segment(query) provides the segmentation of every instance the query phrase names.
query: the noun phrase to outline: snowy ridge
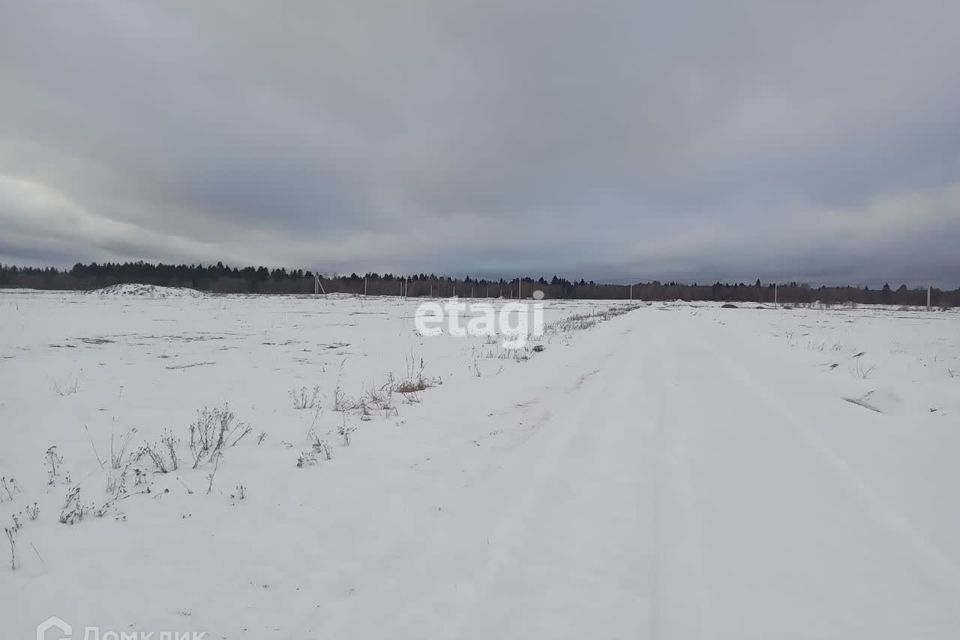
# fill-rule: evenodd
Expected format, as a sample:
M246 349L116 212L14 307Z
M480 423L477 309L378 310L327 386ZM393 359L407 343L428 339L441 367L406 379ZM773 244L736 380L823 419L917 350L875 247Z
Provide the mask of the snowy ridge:
M136 297L152 299L183 298L198 298L205 297L205 294L197 290L183 287L168 287L144 284L132 284L126 283L113 285L88 292L89 294L104 297Z

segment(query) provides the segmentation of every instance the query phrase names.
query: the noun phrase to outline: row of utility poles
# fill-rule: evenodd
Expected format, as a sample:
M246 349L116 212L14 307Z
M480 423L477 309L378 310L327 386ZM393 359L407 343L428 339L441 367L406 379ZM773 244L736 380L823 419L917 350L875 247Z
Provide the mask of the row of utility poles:
M406 277L399 281L399 296L405 298L409 298L408 293L410 278ZM320 275L315 275L315 295L326 294ZM932 309L932 286L927 286L926 307L928 311ZM517 299L522 299L523 290L522 286L523 282L523 278L518 278ZM778 285L773 283L774 294L774 298L773 302L775 307L779 307L778 294ZM368 278L364 276L364 296L368 296ZM629 284L629 300L633 301L633 290L634 284ZM490 298L490 288L488 284L485 287L485 297ZM498 297L503 298L503 286L499 284ZM474 285L470 286L470 298L475 298ZM434 293L433 282L431 282L429 297L434 297ZM452 296L456 298L456 285L452 284ZM510 298L513 299L513 290L508 290Z
M410 278L408 277L399 280L399 297L408 298L408 293ZM315 295L326 294L320 275L315 275ZM518 279L517 298L522 298L522 279ZM364 296L368 296L368 278L364 276ZM490 298L490 288L488 284L485 288L485 297ZM430 282L430 298L434 297L433 282ZM452 284L452 296L456 298L456 285ZM470 286L470 298L474 298L474 286ZM503 287L499 285L499 297L503 297ZM508 290L510 297L513 298L513 290Z
M410 278L408 277L400 280L400 297L409 298L408 293ZM517 299L522 298L522 277L518 280ZM485 284L485 297L490 298L490 286ZM470 298L475 298L475 288L472 284L470 287ZM430 288L429 297L434 297L433 281L430 281ZM498 289L499 297L503 297L503 289L502 285L498 285ZM452 297L456 297L456 283L452 285ZM365 276L364 281L364 295L367 295L367 279ZM511 298L514 296L512 290L508 290Z

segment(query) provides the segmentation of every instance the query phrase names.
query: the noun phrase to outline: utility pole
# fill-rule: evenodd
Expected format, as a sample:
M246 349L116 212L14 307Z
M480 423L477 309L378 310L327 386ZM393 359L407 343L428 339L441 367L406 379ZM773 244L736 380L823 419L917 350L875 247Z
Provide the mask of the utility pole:
M364 280L364 296L368 296L368 279L365 275Z
M928 285L927 294L927 310L930 311L931 309L931 301L932 287Z
M632 301L633 299L633 284L630 284L629 287L629 300Z
M774 287L774 304L776 308L778 305L778 286L775 282Z

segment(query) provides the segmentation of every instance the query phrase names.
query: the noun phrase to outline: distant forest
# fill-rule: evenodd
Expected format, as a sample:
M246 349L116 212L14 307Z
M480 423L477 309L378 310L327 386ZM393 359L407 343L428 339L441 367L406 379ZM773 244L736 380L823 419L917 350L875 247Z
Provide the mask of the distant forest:
M234 268L218 263L210 266L154 264L141 262L76 264L71 270L0 265L0 288L26 288L56 290L91 290L121 283L132 283L191 288L216 293L313 294L315 285L314 274L300 269L255 267ZM439 296L516 298L519 280L490 280L467 277L458 279L430 274L402 275L370 273L352 275L321 275L324 292L378 295ZM819 286L793 282L777 284L777 301L786 304L821 302L828 304L847 303L909 305L926 305L927 289L911 289L902 284L895 288L886 283L882 288ZM683 300L768 303L774 302L775 284L758 281L751 283L686 284L654 281L632 284L632 297L644 300ZM584 280L574 281L554 276L550 279L523 277L521 290L523 297L529 297L538 288L549 298L584 299L628 299L631 295L631 285L605 284ZM938 307L960 306L960 290L932 290L931 303Z

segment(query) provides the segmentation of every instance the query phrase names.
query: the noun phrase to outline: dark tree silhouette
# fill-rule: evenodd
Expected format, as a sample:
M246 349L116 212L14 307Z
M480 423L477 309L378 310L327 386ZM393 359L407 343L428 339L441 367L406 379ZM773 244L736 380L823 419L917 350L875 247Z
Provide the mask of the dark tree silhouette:
M0 287L71 290L90 290L121 283L134 283L194 288L217 293L314 294L314 273L300 269L254 267L232 268L218 261L214 266L138 262L77 264L68 270L0 265ZM478 297L516 296L518 278L489 280L472 276L457 278L433 274L414 274L409 276L368 272L363 277L357 274L322 276L323 286L327 293L363 294L365 288L369 295L401 295L401 284L409 297L464 295L474 294ZM853 303L860 304L926 305L926 289L908 289L905 284L894 290L886 283L881 290L848 286L821 287L815 288L803 283L790 282L776 285L780 304L804 304L818 301L827 304ZM773 303L774 283L763 285L759 279L752 285L715 282L709 285L651 282L633 284L633 298L640 300L686 300L752 303ZM543 277L521 277L525 298L539 288L549 298L590 299L627 299L630 294L630 284L605 284L553 275L549 281ZM960 289L948 290L932 289L930 302L937 307L960 306Z

